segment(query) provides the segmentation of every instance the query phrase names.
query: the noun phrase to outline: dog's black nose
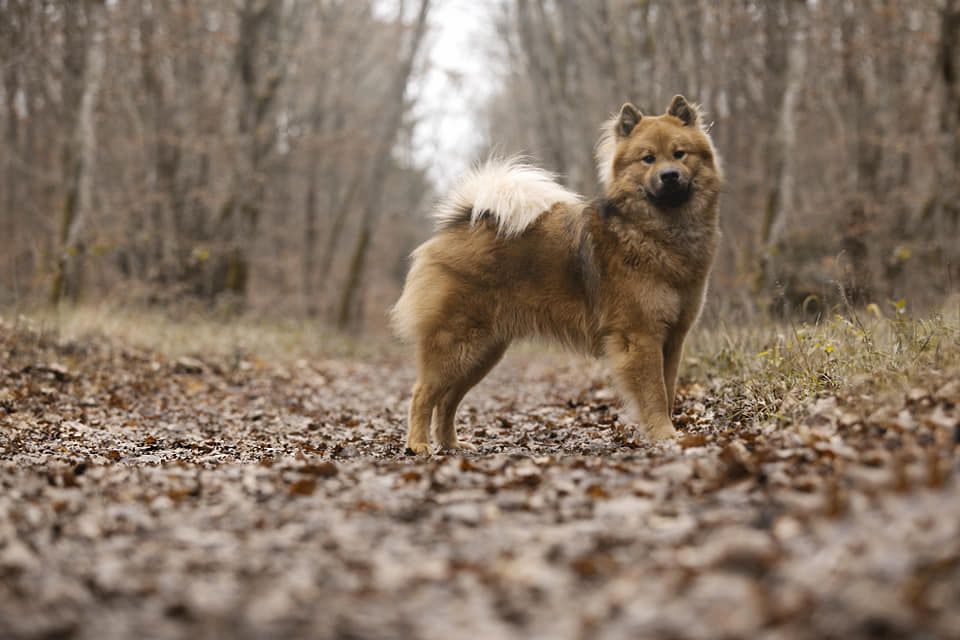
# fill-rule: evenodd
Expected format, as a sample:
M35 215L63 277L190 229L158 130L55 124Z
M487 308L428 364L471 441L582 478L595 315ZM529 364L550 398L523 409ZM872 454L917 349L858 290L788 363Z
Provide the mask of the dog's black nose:
M679 180L680 176L680 172L675 169L668 169L660 172L660 179L664 185L669 185L676 184Z

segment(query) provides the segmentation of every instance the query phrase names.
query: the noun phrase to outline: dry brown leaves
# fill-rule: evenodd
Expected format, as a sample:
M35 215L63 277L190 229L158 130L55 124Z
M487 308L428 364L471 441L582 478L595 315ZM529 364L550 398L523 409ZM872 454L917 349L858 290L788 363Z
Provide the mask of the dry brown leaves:
M649 447L624 427L600 369L575 360L512 358L469 396L460 416L460 432L481 446L476 456L405 458L400 447L411 370L404 364L331 361L275 365L241 355L221 362L199 355L172 360L95 338L63 345L6 326L0 334L0 637L396 637L703 638L736 637L959 637L960 612L960 492L957 485L960 384L955 377L936 372L896 398L820 397L798 424L749 424L733 421L718 401L720 381L684 385L677 418L682 434L675 443Z

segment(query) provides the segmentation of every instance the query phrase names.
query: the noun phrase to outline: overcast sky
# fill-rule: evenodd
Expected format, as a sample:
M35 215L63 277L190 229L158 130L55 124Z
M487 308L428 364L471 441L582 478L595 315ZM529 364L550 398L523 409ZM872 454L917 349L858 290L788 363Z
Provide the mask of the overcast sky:
M490 39L490 14L494 3L486 0L436 0L431 9L429 46L430 70L414 89L420 100L416 113L419 123L414 135L415 158L426 165L439 188L443 189L469 166L482 139L482 128L475 126L476 108L485 102L493 90L495 73L486 54Z

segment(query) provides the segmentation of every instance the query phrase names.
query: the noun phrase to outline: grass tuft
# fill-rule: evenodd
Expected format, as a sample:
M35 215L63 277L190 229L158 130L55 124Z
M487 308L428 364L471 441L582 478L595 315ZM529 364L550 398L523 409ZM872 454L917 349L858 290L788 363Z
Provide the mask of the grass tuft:
M902 302L897 302L886 316L874 305L859 311L853 309L816 324L772 323L748 326L703 328L695 332L689 348L684 377L690 381L709 379L722 396L716 399L725 405L730 418L744 422L761 422L771 419L790 421L804 412L809 401L827 394L878 394L899 393L933 375L939 378L960 372L960 322L954 309L924 317L912 317Z

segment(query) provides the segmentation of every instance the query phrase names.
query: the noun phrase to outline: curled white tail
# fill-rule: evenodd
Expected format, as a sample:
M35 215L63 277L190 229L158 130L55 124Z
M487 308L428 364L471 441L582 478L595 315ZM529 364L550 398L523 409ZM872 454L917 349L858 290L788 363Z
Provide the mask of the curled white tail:
M465 176L449 195L437 208L434 215L438 229L443 229L468 220L471 225L487 214L495 219L500 234L507 237L519 235L555 204L576 204L582 202L582 198L556 182L555 176L548 172L525 164L516 159L491 159Z

